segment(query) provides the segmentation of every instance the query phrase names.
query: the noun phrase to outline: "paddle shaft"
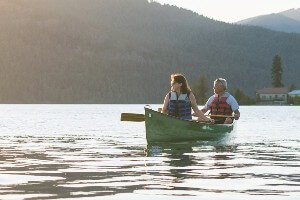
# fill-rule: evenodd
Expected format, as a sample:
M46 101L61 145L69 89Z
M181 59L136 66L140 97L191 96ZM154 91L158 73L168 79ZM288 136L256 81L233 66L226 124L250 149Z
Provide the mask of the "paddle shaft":
M214 117L227 118L234 118L234 116L224 115L207 115L205 116Z
M125 121L138 122L144 122L145 120L145 116L144 114L128 113L121 113L121 121ZM218 115L210 115L208 116L217 117L232 117L234 116ZM199 121L197 122L207 123L207 121Z

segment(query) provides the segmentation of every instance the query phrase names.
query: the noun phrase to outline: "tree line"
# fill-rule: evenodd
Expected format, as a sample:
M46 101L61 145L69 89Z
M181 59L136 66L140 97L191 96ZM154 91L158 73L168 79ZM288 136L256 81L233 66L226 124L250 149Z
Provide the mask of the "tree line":
M2 0L0 8L0 22L1 26L0 41L0 103L158 103L162 103L163 97L169 89L169 78L171 73L182 73L186 75L190 83L194 84L199 76L204 76L207 80L208 88L216 77L226 78L232 91L241 90L246 96L253 96L256 89L269 85L269 81L266 77L270 70L270 61L276 53L284 58L285 70L282 79L286 85L294 84L299 85L300 81L298 77L299 70L300 35L275 32L261 28L224 23L207 18L190 11L173 6L163 5L154 2L150 3L146 0L71 0ZM212 90L208 90L207 95L211 94Z
M272 84L271 85L276 88L284 87L284 85L282 81L283 71L282 63L281 58L279 55L275 55L273 58L271 70L271 80ZM193 86L194 93L198 103L201 104L205 104L209 96L207 94L209 93L209 89L208 84L206 77L202 76L199 76L199 77L195 82ZM247 95L241 90L238 88L233 91L233 95L240 105L253 105L259 102L260 102L259 95L255 98ZM288 97L288 103L291 104L300 105L300 97L295 96L297 97ZM289 87L289 91L295 90L297 87L293 84Z

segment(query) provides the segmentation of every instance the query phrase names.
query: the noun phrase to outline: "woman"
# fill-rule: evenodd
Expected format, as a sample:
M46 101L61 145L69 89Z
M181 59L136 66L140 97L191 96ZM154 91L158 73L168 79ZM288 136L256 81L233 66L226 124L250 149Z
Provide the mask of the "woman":
M194 110L195 114L198 118L198 120L205 121L212 123L214 123L212 119L206 117L198 108L194 94L192 93L190 88L185 77L181 74L172 74L171 77L171 90L166 96L164 100L163 108L162 109L162 113L163 113L183 119L187 119L188 120L192 119L191 107Z

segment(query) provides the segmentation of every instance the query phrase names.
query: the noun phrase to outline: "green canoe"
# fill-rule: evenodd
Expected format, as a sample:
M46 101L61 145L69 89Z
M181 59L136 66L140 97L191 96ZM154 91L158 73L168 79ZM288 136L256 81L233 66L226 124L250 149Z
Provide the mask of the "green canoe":
M190 120L185 120L174 117L155 111L151 109L146 106L145 109L146 138L148 143L159 142L171 142L192 141L190 140L199 141L208 141L231 140L236 126L236 121L232 124L208 124L194 121Z

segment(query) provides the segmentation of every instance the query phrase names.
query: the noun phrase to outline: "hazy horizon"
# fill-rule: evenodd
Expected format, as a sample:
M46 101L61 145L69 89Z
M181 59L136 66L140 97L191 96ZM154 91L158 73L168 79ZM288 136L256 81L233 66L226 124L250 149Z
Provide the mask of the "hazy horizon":
M296 9L300 8L300 0L238 0L229 0L225 1L215 0L200 0L196 1L192 0L153 0L162 4L167 4L174 5L179 7L188 9L210 18L221 21L232 23L249 18L267 14L283 12L283 11L291 9ZM218 7L215 6L218 5Z

